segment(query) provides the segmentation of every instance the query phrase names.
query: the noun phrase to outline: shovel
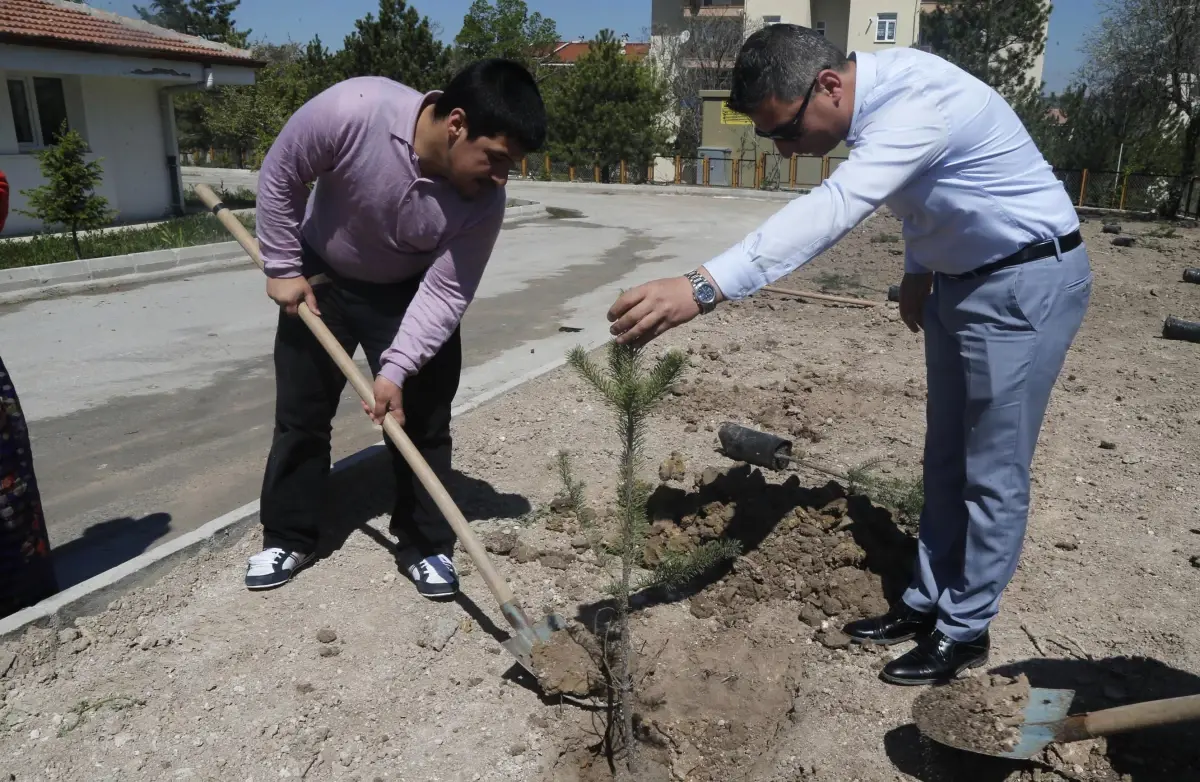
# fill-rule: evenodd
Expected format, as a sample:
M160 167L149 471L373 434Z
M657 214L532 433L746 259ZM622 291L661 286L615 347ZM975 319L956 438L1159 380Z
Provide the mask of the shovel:
M724 454L731 459L771 470L783 470L789 463L802 466L844 481L849 481L848 476L817 464L800 459L791 455L792 442L783 438L726 421L717 432Z
M1200 719L1200 694L1145 702L1074 715L1067 715L1075 693L1068 689L1032 688L1020 727L1021 735L1017 746L1010 751L972 746L943 735L931 726L916 723L921 732L940 743L970 752L1021 760L1031 759L1051 743L1068 743L1127 732L1134 730Z
M534 643L550 641L552 633L566 628L565 622L557 615L551 614L533 624L505 581L498 573L468 523L443 486L396 420L390 414L385 416L383 428L417 476L457 535L497 601L514 634L502 644L531 675L540 679L532 661ZM370 407L374 408L373 387L320 318L302 302L299 306L299 316L337 365L363 401ZM208 186L196 185L195 192L232 234L259 268L263 266L256 241ZM325 277L311 278L310 283L328 282Z

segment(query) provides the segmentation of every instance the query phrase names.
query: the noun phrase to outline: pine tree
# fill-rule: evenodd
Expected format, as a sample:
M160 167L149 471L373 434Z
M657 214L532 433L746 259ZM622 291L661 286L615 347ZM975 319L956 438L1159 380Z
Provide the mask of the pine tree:
M604 182L609 180L609 171L621 161L626 161L636 180L645 175L647 163L666 148L667 132L663 120L667 106L665 82L651 66L627 59L611 30L604 30L591 42L589 52L577 60L559 84L547 90L547 109L550 120L549 154L563 162L582 167L600 166Z
M599 394L614 412L621 446L618 469L618 488L617 505L620 523L619 556L621 563L620 577L613 590L617 603L617 705L625 756L625 767L631 773L636 773L636 749L633 724L633 698L634 665L632 635L629 620L629 598L633 588L632 571L642 560L648 524L646 505L649 495L649 485L639 479L646 423L651 411L667 394L686 366L686 357L677 350L663 355L648 372L643 369L642 349L618 344L614 341L609 344L607 374L592 362L582 348L576 348L568 354L568 362Z
M42 176L48 181L46 185L22 191L33 210L18 210L22 214L39 219L46 227L60 225L70 231L77 259L83 257L77 233L101 227L111 222L115 213L108 209L108 203L105 198L96 194L95 190L102 180L103 172L99 160L90 162L86 160L87 145L79 132L69 129L65 121L55 144L39 151L37 155Z
M555 21L536 12L530 14L525 0L474 0L464 18L462 27L455 39L454 59L457 66L461 67L475 60L497 57L519 62L537 76L538 64L551 55L558 41L558 34Z
M994 88L1017 106L1039 96L1042 85L1030 79L1028 73L1045 50L1047 22L1053 7L1044 0L956 0L939 5L933 12L922 14L922 40L933 52L957 65Z
M148 8L133 6L143 20L178 32L237 47L246 47L251 30L237 31L232 16L239 6L241 0L154 0Z
M379 19L369 13L355 22L355 31L345 38L344 47L337 57L341 78L361 76L383 76L422 91L444 87L450 76L450 50L438 41L428 18L421 16L403 0L379 0Z

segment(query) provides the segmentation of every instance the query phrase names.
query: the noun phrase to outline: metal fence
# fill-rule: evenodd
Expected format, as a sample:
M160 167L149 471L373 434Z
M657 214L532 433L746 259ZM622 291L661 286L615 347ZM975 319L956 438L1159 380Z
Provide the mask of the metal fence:
M758 157L704 157L662 156L643 164L635 164L625 161L603 165L575 165L554 160L548 155L529 156L510 172L511 178L535 181L588 182L622 184L684 185L765 190L799 191L813 188L830 175L846 158L836 157L786 157L764 153Z
M1175 176L1150 173L1124 173L1116 171L1056 169L1055 174L1076 206L1139 212L1155 212L1168 202L1174 192L1182 190L1182 202L1179 215L1194 217L1200 216L1200 188L1195 177L1188 180Z

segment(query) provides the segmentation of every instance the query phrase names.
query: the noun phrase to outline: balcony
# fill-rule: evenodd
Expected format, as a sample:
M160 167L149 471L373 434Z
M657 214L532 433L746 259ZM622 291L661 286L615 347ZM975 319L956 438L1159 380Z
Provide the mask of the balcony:
M745 0L683 0L683 15L687 17L698 16L704 17L709 16L742 16L745 12Z

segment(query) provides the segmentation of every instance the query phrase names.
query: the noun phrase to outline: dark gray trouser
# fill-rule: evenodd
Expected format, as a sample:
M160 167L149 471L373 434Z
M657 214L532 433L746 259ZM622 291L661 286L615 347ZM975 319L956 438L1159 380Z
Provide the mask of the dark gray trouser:
M969 641L981 635L998 612L1001 594L1016 570L1025 535L1030 493L1030 467L1050 394L1088 307L1093 279L1085 245L1066 253L1002 270L976 280L954 280L937 274L924 314L928 391L924 470L925 505L920 519L918 568L903 601L918 611L938 613L938 629L954 640Z

